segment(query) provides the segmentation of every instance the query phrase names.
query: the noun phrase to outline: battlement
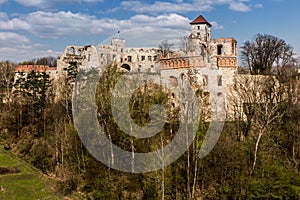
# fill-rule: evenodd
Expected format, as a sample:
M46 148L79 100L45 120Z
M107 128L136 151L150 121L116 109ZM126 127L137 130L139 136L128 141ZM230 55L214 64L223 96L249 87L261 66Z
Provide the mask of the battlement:
M20 66L16 66L14 71L15 73L19 73L23 72L24 73L28 73L32 71L39 72L55 71L58 69L55 67L50 67L47 65L18 65Z
M237 66L237 58L235 57L217 57L217 66L220 67L227 67L236 68Z

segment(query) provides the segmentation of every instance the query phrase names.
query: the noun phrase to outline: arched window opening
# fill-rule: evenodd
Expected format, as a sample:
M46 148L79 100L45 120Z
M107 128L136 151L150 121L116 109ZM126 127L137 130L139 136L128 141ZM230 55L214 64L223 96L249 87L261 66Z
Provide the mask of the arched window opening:
M69 50L70 55L71 54L74 54L75 52L74 46L73 48L72 46Z
M218 86L222 86L222 76L218 76Z
M128 64L124 64L120 67L127 70L128 71L132 70L131 69L131 68Z

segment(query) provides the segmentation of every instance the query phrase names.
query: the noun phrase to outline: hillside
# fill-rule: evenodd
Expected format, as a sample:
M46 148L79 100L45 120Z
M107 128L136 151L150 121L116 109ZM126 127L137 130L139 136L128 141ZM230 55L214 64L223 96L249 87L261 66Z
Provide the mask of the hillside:
M56 191L56 181L51 179L44 175L34 168L29 164L20 159L13 154L3 149L3 146L0 146L0 199L7 200L11 200L16 199L20 200L37 199L72 199L80 199L74 196L68 197L64 197Z

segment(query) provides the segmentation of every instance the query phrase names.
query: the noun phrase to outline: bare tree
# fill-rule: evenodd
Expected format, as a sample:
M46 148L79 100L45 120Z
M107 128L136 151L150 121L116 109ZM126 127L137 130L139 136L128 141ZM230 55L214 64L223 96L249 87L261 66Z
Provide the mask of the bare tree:
M284 40L271 35L265 34L257 34L253 41L246 41L242 47L241 53L242 59L247 66L250 70L252 74L267 74L271 72L273 66L279 66L283 67L292 62L293 58L293 47L285 42Z
M5 101L9 101L11 97L11 92L14 79L14 64L8 61L4 61L6 62L0 62L0 92L1 92L3 96L3 100Z
M168 40L164 40L159 44L159 48L161 52L163 57L165 57L169 54L173 52L172 51L171 49L174 45L169 43Z
M181 46L182 50L186 55L187 53L192 51L194 47L193 46L193 42L192 44L191 38L190 38L187 36L183 36L181 39Z

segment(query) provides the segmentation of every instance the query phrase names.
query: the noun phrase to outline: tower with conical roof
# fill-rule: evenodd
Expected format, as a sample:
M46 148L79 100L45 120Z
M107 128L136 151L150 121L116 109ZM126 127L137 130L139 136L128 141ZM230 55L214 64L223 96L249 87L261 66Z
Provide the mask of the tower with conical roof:
M201 56L203 60L204 63L209 63L210 61L210 53L209 53L211 37L211 27L212 25L201 15L200 15L190 23L191 27L191 33L189 38L190 38L193 48L193 52L194 56Z
M190 21L191 29L191 37L193 38L197 38L201 40L201 42L209 42L211 38L211 27L212 25L201 15L199 16L191 22Z

